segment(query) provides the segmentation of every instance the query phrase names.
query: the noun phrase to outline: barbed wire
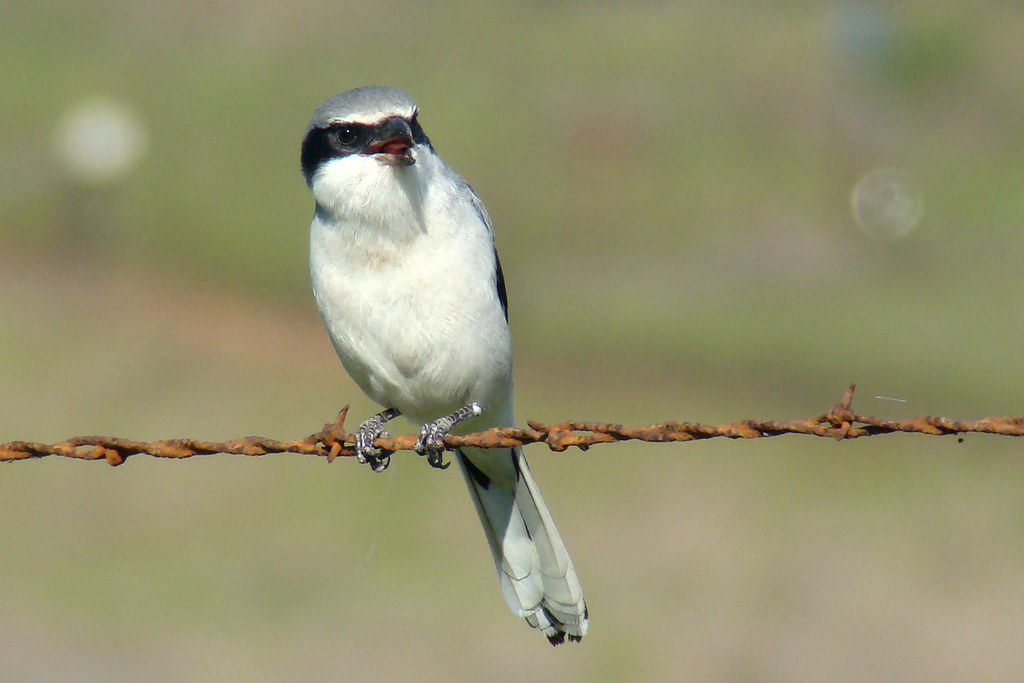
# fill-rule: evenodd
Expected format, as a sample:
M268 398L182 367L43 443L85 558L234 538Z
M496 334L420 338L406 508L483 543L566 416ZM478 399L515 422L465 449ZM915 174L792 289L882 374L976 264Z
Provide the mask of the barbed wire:
M502 427L465 435L447 435L444 440L448 450L460 447L504 448L543 442L556 453L574 447L584 450L596 444L633 440L648 442L683 442L719 437L738 439L764 438L786 434L803 434L840 440L900 432L933 435L953 435L967 433L983 433L1007 436L1024 436L1024 416L988 417L970 421L928 416L891 420L859 414L853 411L852 403L855 385L850 384L840 401L824 413L808 419L787 422L753 419L715 426L689 422L665 422L642 427L628 427L620 424L584 421L569 421L553 424L528 421L528 428ZM23 441L0 442L0 463L52 456L89 460L104 460L112 465L121 465L129 455L142 454L163 458L184 458L221 453L254 456L286 452L326 457L330 462L339 457L354 457L354 435L344 430L349 406L344 406L334 422L326 424L321 430L302 439L284 441L257 436L250 436L222 442L183 438L146 442L107 436L79 436L51 444ZM377 438L373 444L386 453L412 449L417 437L411 434Z

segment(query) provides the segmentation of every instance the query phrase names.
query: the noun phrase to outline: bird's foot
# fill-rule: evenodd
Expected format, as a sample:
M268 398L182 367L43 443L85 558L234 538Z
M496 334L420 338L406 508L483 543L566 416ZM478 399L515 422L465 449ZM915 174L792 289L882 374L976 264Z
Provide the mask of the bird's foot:
M478 403L470 403L450 414L423 425L420 430L414 449L420 456L426 455L428 462L433 468L446 469L450 464L443 461L443 453L445 449L444 437L454 426L467 419L481 415L483 411Z
M400 412L394 408L390 408L374 415L364 420L355 433L355 448L357 457L360 463L368 464L374 472L383 472L390 464L391 452L380 449L372 443L379 437L386 437L390 436L384 428L385 423L399 416Z

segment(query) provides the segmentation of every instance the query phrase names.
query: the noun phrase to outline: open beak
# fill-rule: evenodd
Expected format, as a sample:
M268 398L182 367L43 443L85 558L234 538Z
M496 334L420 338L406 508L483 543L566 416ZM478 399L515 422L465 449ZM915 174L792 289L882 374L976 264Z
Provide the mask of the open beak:
M372 155L383 163L394 166L408 166L415 162L411 150L414 144L410 127L406 121L399 117L392 117L380 125L376 139L365 148L364 153Z

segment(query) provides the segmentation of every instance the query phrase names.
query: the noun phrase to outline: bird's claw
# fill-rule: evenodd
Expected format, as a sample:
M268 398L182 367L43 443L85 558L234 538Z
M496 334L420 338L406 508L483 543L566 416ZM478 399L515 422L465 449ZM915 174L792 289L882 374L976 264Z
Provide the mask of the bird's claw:
M357 458L360 463L368 464L373 472L379 473L384 471L390 464L391 456L391 452L385 452L380 449L376 449L376 454L360 452L357 451ZM379 436L390 436L386 431L382 431Z
M450 462L444 462L443 455L445 448L444 437L455 425L471 417L479 416L483 412L478 403L470 403L452 413L425 424L420 428L417 440L414 446L414 451L422 456L426 456L429 464L433 467L444 470L450 466Z
M443 461L443 454L445 449L444 436L447 431L442 424L438 425L438 421L425 424L421 427L414 448L415 452L422 456L426 456L429 464L433 467L440 469L446 469L450 464Z
M393 408L381 412L365 420L355 432L355 449L357 458L360 463L368 464L374 472L382 472L389 466L392 452L376 447L373 442L380 437L390 437L389 433L384 428L383 424L399 415L399 411Z

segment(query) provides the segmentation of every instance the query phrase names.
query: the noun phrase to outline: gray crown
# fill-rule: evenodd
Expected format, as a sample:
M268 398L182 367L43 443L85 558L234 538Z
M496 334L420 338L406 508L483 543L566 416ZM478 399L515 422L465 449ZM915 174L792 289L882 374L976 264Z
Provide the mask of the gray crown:
M374 123L388 117L397 115L406 118L411 117L416 110L416 104L412 97L400 89L383 86L364 86L344 92L329 99L318 107L311 118L307 131L316 128L322 128L336 122L349 122Z

